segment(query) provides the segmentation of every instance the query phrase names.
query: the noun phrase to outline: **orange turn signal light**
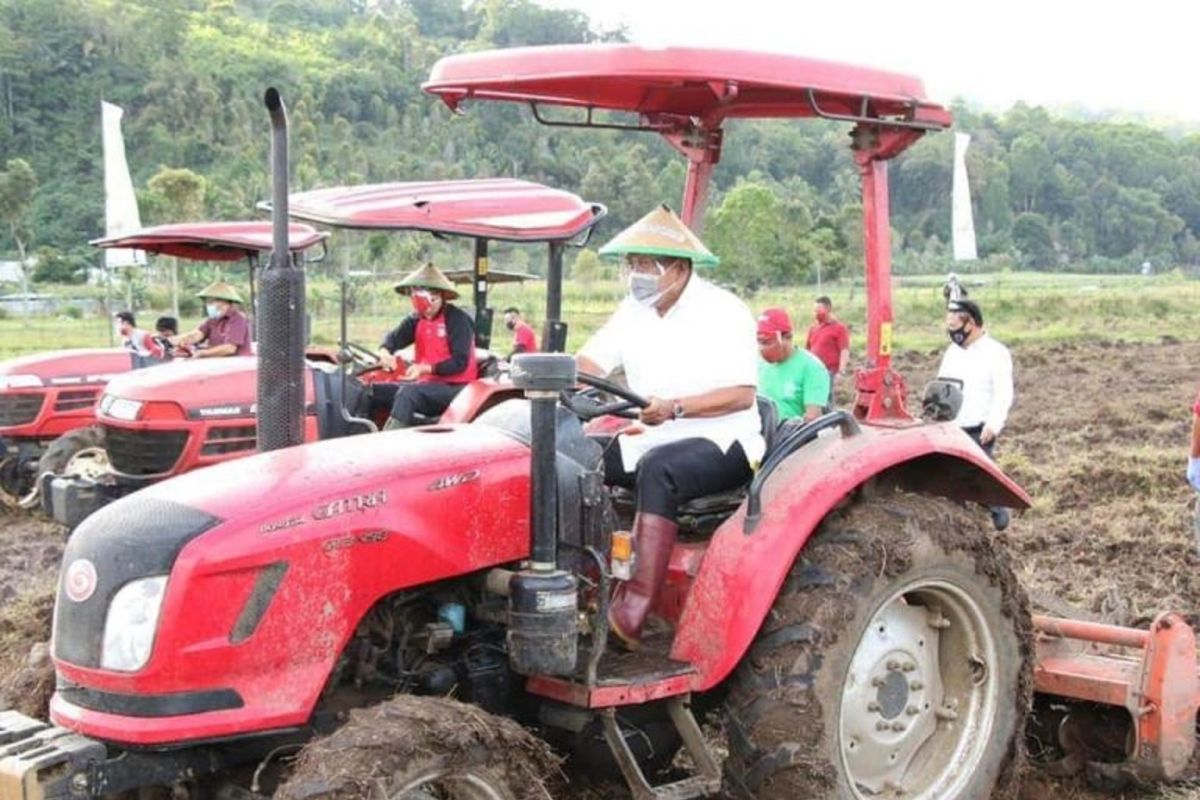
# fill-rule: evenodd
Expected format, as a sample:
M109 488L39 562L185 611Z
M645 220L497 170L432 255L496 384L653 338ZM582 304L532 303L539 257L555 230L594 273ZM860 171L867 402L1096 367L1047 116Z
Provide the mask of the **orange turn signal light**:
M631 532L627 531L617 531L612 534L610 555L613 561L628 561L632 558L633 552L633 541Z

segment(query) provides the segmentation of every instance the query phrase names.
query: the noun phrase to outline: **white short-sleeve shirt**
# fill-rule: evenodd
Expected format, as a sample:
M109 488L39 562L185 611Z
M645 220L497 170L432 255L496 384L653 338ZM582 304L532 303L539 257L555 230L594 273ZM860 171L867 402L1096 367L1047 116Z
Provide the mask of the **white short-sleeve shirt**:
M692 274L681 296L664 315L627 296L608 321L589 340L579 352L607 372L623 367L629 387L639 394L673 400L722 388L742 386L757 387L758 350L755 319L747 305L734 295ZM688 438L703 438L714 442L724 453L736 442L740 443L751 465L759 463L765 450L757 404L747 409L716 417L672 419L657 426L643 426L645 433L619 436L624 468L632 472L641 456L655 446Z

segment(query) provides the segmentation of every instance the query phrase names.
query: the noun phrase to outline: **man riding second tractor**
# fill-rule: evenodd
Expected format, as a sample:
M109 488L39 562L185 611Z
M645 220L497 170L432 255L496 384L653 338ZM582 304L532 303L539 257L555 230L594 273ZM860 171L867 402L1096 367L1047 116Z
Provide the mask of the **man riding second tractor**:
M135 317L131 311L122 311L114 314L115 326L115 332L122 340L123 347L130 351L134 368L142 368L159 363L167 357L161 344L157 341L155 336L144 330L137 328Z
M382 365L389 370L395 370L396 352L410 345L415 345L415 359L404 376L409 383L376 385L376 403L386 398L388 391L384 386L395 387L387 428L410 427L420 423L420 417L437 419L462 388L476 377L475 330L470 315L450 302L459 296L450 281L433 264L426 264L408 275L394 286L396 293L409 296L413 311L398 327L388 333L377 351Z
M636 488L636 510L632 533L634 555L632 576L616 585L609 614L612 630L631 650L639 646L643 625L663 582L678 532L677 509L683 501L744 485L766 449L756 402L757 365L754 316L740 299L693 274L693 267L716 266L718 260L667 206L660 206L600 249L601 256L623 257L629 295L575 357L580 371L601 376L623 366L630 389L650 400L638 415L640 424L624 430L604 450L605 483Z
M206 317L197 328L185 334L171 337L167 340L174 346L205 344L203 348L184 348L179 354L194 357L220 357L251 354L251 341L249 323L245 315L237 306L244 303L234 287L223 281L215 281L199 293L198 297L205 303Z

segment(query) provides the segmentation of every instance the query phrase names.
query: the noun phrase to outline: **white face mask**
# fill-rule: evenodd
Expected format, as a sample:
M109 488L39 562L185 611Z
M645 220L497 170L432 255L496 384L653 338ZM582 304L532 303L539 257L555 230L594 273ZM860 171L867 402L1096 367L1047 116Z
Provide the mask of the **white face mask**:
M666 269L661 262L655 261L655 265L658 273L654 275L630 271L627 280L627 285L630 295L640 304L646 307L654 307L661 299L666 292L673 288L674 283L663 289L658 288L659 279L665 274Z

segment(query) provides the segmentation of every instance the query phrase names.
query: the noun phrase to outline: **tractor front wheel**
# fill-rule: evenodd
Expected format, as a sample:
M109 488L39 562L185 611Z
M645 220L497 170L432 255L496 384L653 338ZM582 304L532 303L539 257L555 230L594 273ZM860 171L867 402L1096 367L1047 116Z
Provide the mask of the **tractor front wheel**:
M37 469L39 485L42 476L48 473L59 475L79 475L87 477L97 477L110 469L105 443L105 431L100 425L94 425L68 432L52 442L40 459Z
M1030 621L1027 602L1007 558L980 525L980 515L944 499L898 492L864 499L828 517L803 550L751 650L734 677L727 703L730 755L725 768L733 791L754 798L818 797L857 800L869 798L918 798L922 800L968 800L1009 797L1016 792L1023 755L1023 733L1031 696Z
M279 800L350 800L354 798L376 798L390 800L550 800L560 776L557 763L548 746L513 721L491 715L481 709L449 699L401 695L368 709L351 712L351 720L329 736L305 746L291 775L273 796Z

